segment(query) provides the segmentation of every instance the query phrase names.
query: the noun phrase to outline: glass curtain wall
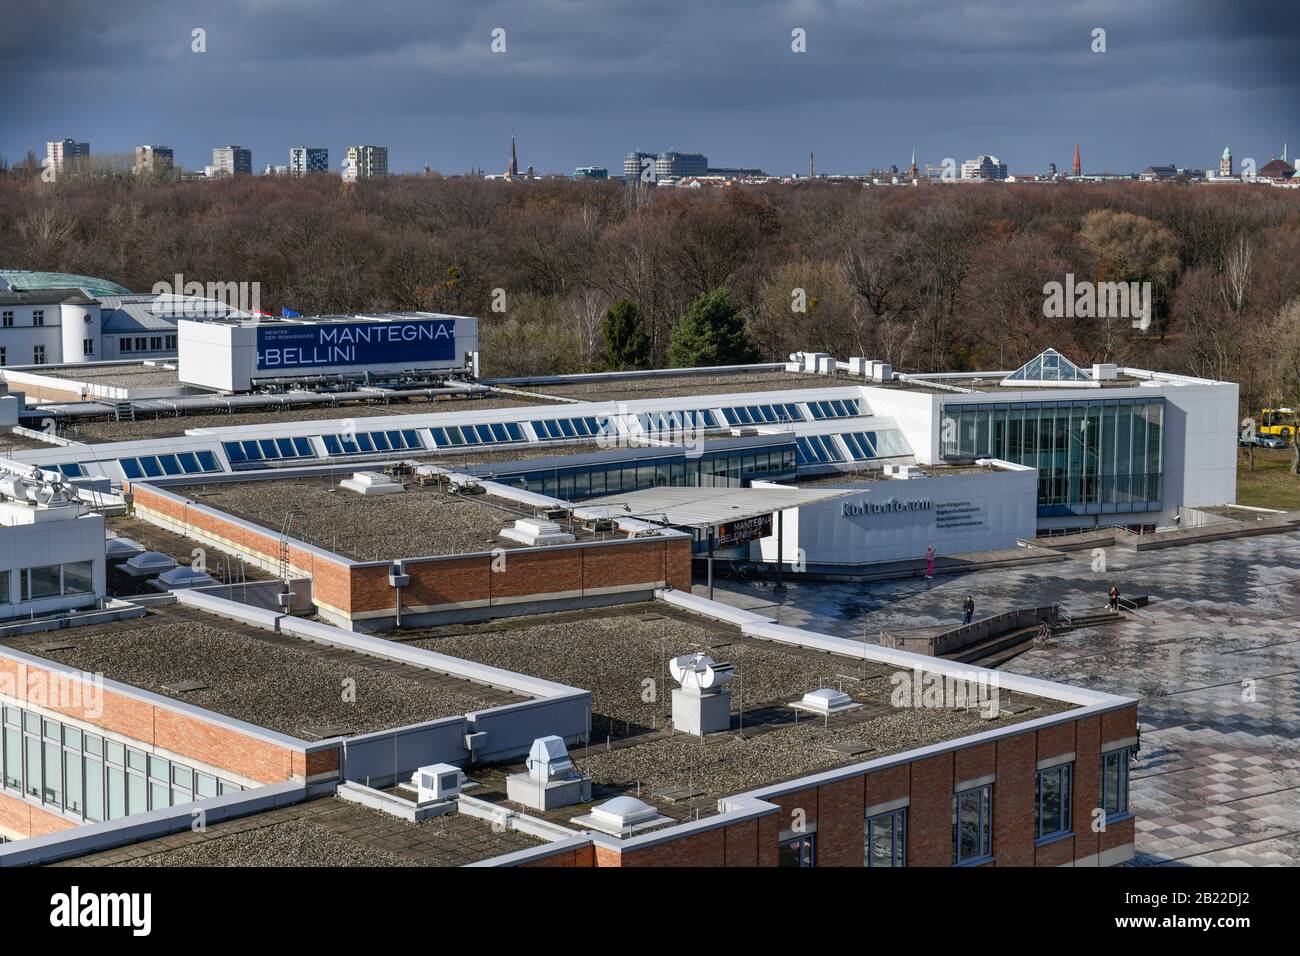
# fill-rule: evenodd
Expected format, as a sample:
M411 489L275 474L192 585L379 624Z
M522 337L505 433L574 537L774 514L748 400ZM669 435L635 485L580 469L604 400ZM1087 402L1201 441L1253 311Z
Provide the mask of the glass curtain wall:
M1162 498L1162 460L1163 400L1120 399L1012 404L945 405L941 419L941 444L943 457L994 457L1038 468L1038 502L1040 515L1139 512L1159 510Z

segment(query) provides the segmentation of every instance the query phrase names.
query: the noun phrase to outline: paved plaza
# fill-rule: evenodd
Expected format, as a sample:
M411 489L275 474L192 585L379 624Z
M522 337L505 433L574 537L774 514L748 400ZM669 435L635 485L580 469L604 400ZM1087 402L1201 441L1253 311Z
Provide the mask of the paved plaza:
M1200 544L1140 554L1110 547L1100 555L1086 550L1054 563L937 577L929 586L919 578L866 584L790 584L785 600L775 605L770 589L720 583L719 599L778 616L781 622L847 637L877 639L880 632L959 623L961 602L968 593L975 597L978 617L1017 607L1057 603L1074 612L1101 609L1112 580L1126 597L1149 595L1152 603L1120 624L1069 632L1008 662L1006 670L1138 698L1143 739L1133 772L1132 805L1138 816L1136 865L1300 865L1300 532Z

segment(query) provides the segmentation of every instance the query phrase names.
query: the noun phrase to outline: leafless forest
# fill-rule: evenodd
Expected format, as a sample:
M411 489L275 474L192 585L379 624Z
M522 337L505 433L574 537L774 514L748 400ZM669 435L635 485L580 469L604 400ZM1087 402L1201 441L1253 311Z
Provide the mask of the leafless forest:
M619 298L634 301L646 326L655 363L664 363L673 325L696 296L726 286L762 356L774 360L800 348L883 358L904 370L1011 368L1048 345L1081 362L1114 361L1240 381L1244 410L1300 398L1300 192L1269 187L1168 184L991 184L877 188L830 182L794 187L638 191L614 182L503 182L469 178L401 177L343 188L335 177L251 177L208 183L138 183L119 178L49 184L15 170L0 177L0 264L102 276L143 292L180 272L188 282L260 282L262 309L319 313L391 309L427 309L480 316L486 374L577 371L602 365L604 312ZM1044 285L1068 274L1097 281L1150 281L1154 287L1155 319L1148 332L1135 331L1126 319L1044 319ZM796 288L806 292L806 310L792 310ZM504 311L493 311L495 289L504 290Z

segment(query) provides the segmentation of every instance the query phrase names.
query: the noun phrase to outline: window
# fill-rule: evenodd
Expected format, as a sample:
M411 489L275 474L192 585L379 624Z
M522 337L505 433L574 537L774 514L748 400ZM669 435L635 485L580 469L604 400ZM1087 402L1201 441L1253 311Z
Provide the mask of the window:
M133 351L133 342L131 338L127 337L123 337L118 341L119 352L128 352Z
M44 344L39 344L34 346L33 351L33 360L34 364L46 364L46 348Z
M64 594L72 594L89 593L94 590L93 565L91 561L68 563L63 566L63 582Z
M832 436L809 435L796 437L797 460L800 465L808 465L844 461L844 455L839 449Z
M798 836L780 843L778 855L778 867L813 867L815 863L815 832Z
M865 822L865 867L903 867L906 863L906 807L897 810L868 817Z
M580 418L549 420L536 420L531 422L532 427L539 440L561 440L579 438L595 437L616 431L613 422L607 418L585 417Z
M6 604L11 603L11 572L7 570L0 572L0 604Z
M860 400L856 399L848 399L846 400L816 401L807 403L814 419L818 420L859 416L861 412Z
M135 351L147 351L147 344L148 340L144 337L136 337L134 340L134 347Z
M60 596L60 565L51 565L27 569L20 571L21 579L21 597L23 601L54 597Z
M0 368L7 365L7 347L0 347Z
M83 339L83 355L94 355L94 339Z
M32 317L33 315L33 326L38 327L44 326L45 322L44 310L33 310Z
M1037 817L1036 838L1041 841L1070 833L1072 829L1071 800L1073 763L1066 763L1037 772Z
M992 821L992 783L955 793L953 807L953 831L954 865L983 861L992 855L991 829Z
M177 347L177 335L167 335L165 338L165 345L168 350L175 350Z
M11 310L4 310L2 318L2 323L3 327L8 328L13 327L14 323L14 312Z
M1101 795L1101 805L1106 814L1107 820L1127 814L1129 810L1129 776L1130 762L1133 748L1126 747L1102 754Z
M502 424L453 426L431 428L430 432L437 447L453 447L469 445L508 443L527 441L518 423L511 422ZM382 450L388 450L389 445L395 450L405 447L421 448L422 444L416 440L413 444L401 436L408 436L419 439L413 432L374 433L381 436L381 441L387 439L387 445L381 445Z

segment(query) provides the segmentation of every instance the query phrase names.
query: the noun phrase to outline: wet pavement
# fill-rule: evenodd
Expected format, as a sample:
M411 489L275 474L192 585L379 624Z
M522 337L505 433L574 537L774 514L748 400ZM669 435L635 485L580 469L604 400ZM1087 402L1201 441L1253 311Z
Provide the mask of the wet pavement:
M1126 597L1149 595L1152 603L1120 624L1066 633L1009 661L1006 670L1138 698L1143 745L1133 767L1131 803L1137 817L1137 865L1300 865L1300 531L1140 553L1113 548L1076 552L1061 562L937 577L856 584L791 583L782 602L774 602L771 588L720 582L717 599L770 614L784 623L836 635L877 641L881 632L959 624L964 596L973 595L979 617L1018 607L1057 603L1074 612L1102 609L1112 580Z

